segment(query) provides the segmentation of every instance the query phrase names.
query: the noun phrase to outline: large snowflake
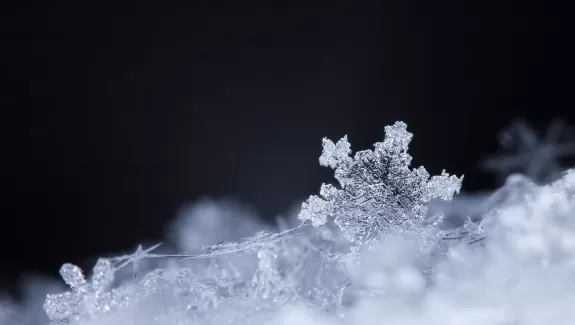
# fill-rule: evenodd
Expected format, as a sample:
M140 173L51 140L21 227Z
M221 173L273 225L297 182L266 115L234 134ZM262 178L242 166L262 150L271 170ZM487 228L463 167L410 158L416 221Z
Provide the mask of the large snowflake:
M334 169L336 180L341 184L339 188L329 184L323 184L319 196L312 195L302 206L299 219L303 221L309 220L315 227L324 225L330 217L349 240L360 245L373 239L390 227L404 226L409 227L422 222L426 214L426 203L435 198L449 200L460 190L462 178L451 176L444 171L441 175L431 177L423 167L409 169L412 157L406 152L413 135L407 131L406 123L397 122L392 126L386 126L385 131L386 135L384 141L375 143L374 150L357 151L354 157L350 157L351 151L347 136L335 143L326 138L323 139L323 152L319 160L321 165Z

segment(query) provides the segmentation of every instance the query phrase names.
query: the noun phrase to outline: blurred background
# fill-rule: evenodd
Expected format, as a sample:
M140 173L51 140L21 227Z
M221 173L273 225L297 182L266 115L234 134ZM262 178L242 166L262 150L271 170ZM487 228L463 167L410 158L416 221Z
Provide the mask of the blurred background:
M62 262L76 262L95 255L135 248L138 241L159 242L183 205L207 197L233 197L254 208L262 219L271 220L319 189L321 183L333 180L331 171L318 165L322 136L336 140L347 134L354 150L366 149L383 138L383 127L403 119L414 134L411 150L415 166L423 165L431 172L465 174L464 187L468 192L496 187L496 177L479 169L478 162L497 150L497 133L513 119L520 116L542 131L553 118L575 123L572 89L575 82L572 10L558 1L477 1L261 2L220 2L195 0L178 2L67 1L15 2L1 11L1 96L0 245L0 281L3 287L13 287L22 274L36 272L55 276Z

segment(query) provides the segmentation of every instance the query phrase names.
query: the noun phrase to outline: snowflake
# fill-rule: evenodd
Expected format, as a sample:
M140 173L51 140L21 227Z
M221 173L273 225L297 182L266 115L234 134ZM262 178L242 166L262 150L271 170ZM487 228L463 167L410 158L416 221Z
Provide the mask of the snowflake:
M72 290L59 294L49 294L46 299L44 306L45 310L51 321L62 321L66 322L90 319L96 316L102 315L117 309L127 304L127 296L121 291L114 290L108 291L108 290L114 279L115 270L109 259L99 259L93 269L93 274L89 282L86 280L81 269L77 266L72 264L64 264L59 271L62 278Z
M127 307L129 303L134 302L139 298L140 292L134 291L132 287L128 286L110 290L111 285L114 281L116 271L132 263L134 275L138 268L140 262L144 259L178 257L187 257L187 255L166 255L152 254L151 252L161 245L157 244L144 250L140 244L134 254L105 259L99 259L93 269L90 281L86 280L82 271L78 266L68 263L61 266L60 273L61 277L72 290L58 294L48 294L44 304L44 308L50 320L60 322L66 322L90 319Z
M558 122L551 123L543 137L539 137L536 131L528 124L525 121L517 120L504 130L500 135L499 143L502 149L507 152L488 159L482 164L484 168L493 172L503 179L514 173L519 172L538 182L545 183L549 182L555 179L560 175L564 168L561 168L560 161L562 159L575 156L575 138L571 132L566 132L565 124Z
M443 171L441 175L430 178L426 170L422 167L410 170L411 156L406 152L413 135L406 130L406 123L398 122L385 128L386 136L383 142L376 143L373 150L358 151L354 158L350 157L351 151L347 136L335 143L324 137L323 142L323 152L319 159L321 166L327 166L335 170L335 177L341 188L328 184L323 184L319 196L312 195L303 205L298 218L303 221L310 221L316 227L326 224L328 218L333 218L335 223L349 240L356 243L363 244L373 239L389 227L402 225L408 227L423 221L426 211L426 203L433 199L450 200L454 194L459 192L462 179L449 175Z

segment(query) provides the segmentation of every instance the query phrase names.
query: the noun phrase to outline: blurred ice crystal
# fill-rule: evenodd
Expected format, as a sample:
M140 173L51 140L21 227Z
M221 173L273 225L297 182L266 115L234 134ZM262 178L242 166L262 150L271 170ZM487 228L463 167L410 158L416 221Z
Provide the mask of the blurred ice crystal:
M521 173L539 183L547 183L558 178L565 169L561 164L561 159L575 157L575 132L564 123L560 121L553 121L548 127L544 135L540 136L534 128L523 120L516 120L500 133L499 140L500 146L503 152L497 156L489 158L483 162L483 167L497 174L502 180L515 173Z
M484 239L484 224L488 219L483 219L479 221L472 221L471 218L467 218L464 222L463 226L445 231L444 232L444 239L451 240L459 240L467 244L473 244L478 242Z
M503 186L489 195L479 195L474 198L464 197L466 196L455 198L454 202L456 215L463 220L462 224L442 231L444 239L451 240L458 240L467 244L472 244L477 243L485 239L486 233L485 228L490 226L498 209L513 204L517 204L525 200L528 195L532 195L537 185L527 177L520 174L514 174L509 176Z
M406 152L413 135L406 130L406 123L398 122L385 128L386 136L383 142L376 143L373 151L367 150L357 152L354 158L350 158L351 150L346 136L336 143L323 138L323 152L320 158L320 165L330 167L335 170L335 177L341 188L328 184L323 184L319 196L312 195L303 205L299 217L302 221L310 221L316 227L326 224L328 217L333 218L335 223L343 232L350 241L362 244L374 239L387 228L395 226L411 227L423 221L426 211L426 203L435 198L449 200L460 190L462 178L451 176L443 171L441 175L430 178L426 170L422 167L410 170L411 156Z

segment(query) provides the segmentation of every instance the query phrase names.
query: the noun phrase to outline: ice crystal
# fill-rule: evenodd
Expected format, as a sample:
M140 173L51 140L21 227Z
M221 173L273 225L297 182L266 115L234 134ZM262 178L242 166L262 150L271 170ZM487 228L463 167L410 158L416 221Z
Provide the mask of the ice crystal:
M184 258L183 260L194 259L204 259L223 255L240 254L252 252L256 252L265 247L270 245L299 235L297 231L300 227L291 229L277 233L263 232L264 231L258 232L255 236L246 238L238 242L222 243L217 245L202 247L207 252L201 254Z
M200 318L203 314L216 307L219 301L219 289L218 284L193 273L189 268L180 267L171 269L157 269L147 274L142 284L145 290L145 300L154 302L154 308L157 308L156 313L162 316L168 316L164 313L181 313L191 318ZM170 296L170 300L165 298Z
M575 134L563 123L555 121L549 125L545 134L541 137L535 129L523 120L517 120L502 131L499 137L499 142L503 152L499 155L484 160L483 166L488 170L495 172L499 177L504 179L514 173L521 173L533 180L540 183L546 183L557 179L563 170L560 160L575 156Z
M279 296L282 290L281 284L284 282L278 271L277 267L278 255L277 251L269 247L259 251L257 254L259 261L258 269L256 274L253 279L253 285L257 288L256 291L255 296L265 300L275 296Z
M60 272L61 277L72 290L59 294L51 294L47 296L44 307L50 319L56 321L75 321L87 319L113 311L122 306L128 303L121 291L112 290L108 290L114 279L114 275L115 271L109 259L99 259L93 269L93 273L90 282L86 280L82 271L78 266L71 264L65 264L61 267Z
M481 241L485 239L484 234L485 233L484 228L483 222L488 219L484 219L478 222L472 221L472 219L468 217L465 221L462 227L455 228L443 232L443 238L447 240L458 240L467 244L473 244Z
M310 221L316 227L326 224L330 217L350 241L362 244L373 239L390 227L403 225L407 228L423 221L426 211L426 203L433 199L449 200L460 190L462 178L451 176L444 171L441 175L431 177L423 167L410 170L411 156L406 152L413 135L406 130L406 123L398 122L385 128L386 135L384 141L374 144L374 150L358 151L352 159L350 145L346 136L335 144L327 138L323 138L323 152L320 158L320 165L335 169L335 177L341 188L328 184L321 185L320 196L313 195L303 204L299 217L302 221Z
M132 270L134 278L136 278L140 264L143 260L153 258L166 257L166 255L155 254L150 253L160 247L162 243L151 246L145 250L142 245L138 245L135 252L129 255L120 256L110 259L111 262L119 263L116 269L120 269L128 265L132 264ZM184 257L179 255L175 255L178 257Z
M51 321L67 322L91 319L116 311L124 309L141 297L140 290L134 290L129 286L113 289L111 288L117 271L131 264L135 275L138 269L139 263L144 259L174 257L187 257L187 255L163 255L150 253L161 245L158 244L146 249L139 245L135 253L113 258L99 259L93 269L91 279L87 281L82 270L78 266L67 263L63 265L60 270L61 277L71 290L63 293L47 295L44 308ZM150 289L146 284L150 281L150 276L154 273L150 273L141 284L141 288Z

